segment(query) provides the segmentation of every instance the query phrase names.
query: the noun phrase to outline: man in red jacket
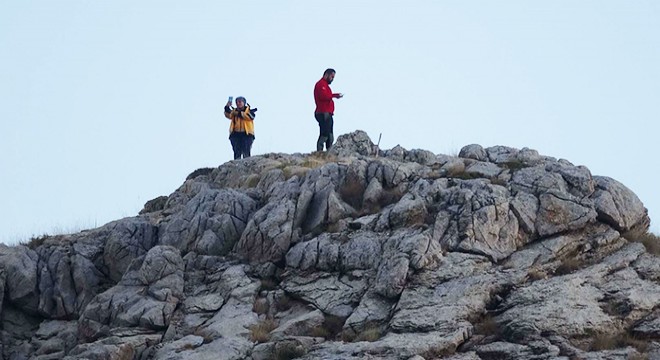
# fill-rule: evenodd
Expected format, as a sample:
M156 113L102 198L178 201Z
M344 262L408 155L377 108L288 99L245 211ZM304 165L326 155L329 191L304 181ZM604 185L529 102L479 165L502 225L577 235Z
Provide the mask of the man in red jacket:
M332 145L334 140L333 129L333 125L334 103L333 98L342 98L344 94L338 93L333 93L329 86L334 79L336 73L334 69L329 68L325 70L322 78L316 83L314 90L314 97L316 105L315 113L315 117L319 125L320 133L317 143L317 151L323 151L324 143L328 151Z

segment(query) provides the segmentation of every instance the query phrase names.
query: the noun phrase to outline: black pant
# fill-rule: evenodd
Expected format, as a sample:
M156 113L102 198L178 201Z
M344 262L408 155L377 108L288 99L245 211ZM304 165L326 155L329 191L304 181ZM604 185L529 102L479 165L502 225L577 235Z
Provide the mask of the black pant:
M323 151L323 146L325 143L326 150L329 150L334 140L333 131L334 120L333 119L333 114L329 113L315 113L315 117L319 125L319 137L317 141L317 151Z
M243 132L233 132L229 137L232 147L234 154L234 159L246 158L251 156L251 147L254 140L254 135L250 135Z

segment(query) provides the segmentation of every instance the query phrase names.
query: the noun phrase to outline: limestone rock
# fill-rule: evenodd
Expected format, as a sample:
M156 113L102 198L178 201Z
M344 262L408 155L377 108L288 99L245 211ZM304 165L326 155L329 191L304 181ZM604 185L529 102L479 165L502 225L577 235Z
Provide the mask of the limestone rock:
M465 146L457 157L399 146L376 153L374 144L363 131L340 136L329 153L261 155L195 171L172 194L145 205L144 213L75 234L41 237L17 247L0 246L0 350L6 359L270 359L274 358L415 360L444 358L456 360L506 359L599 359L656 358L660 352L660 262L648 230L650 220L640 198L614 179L592 175L588 168L543 155L529 148Z
M476 144L471 144L463 147L460 151L458 156L462 158L472 159L480 161L488 161L488 155L484 148L480 145Z
M248 196L234 190L218 190L206 188L195 195L185 206L181 211L174 214L161 223L159 227L160 243L173 246L184 252L193 251L207 255L226 255L238 241L247 226L248 220L256 208L256 201Z
M639 199L635 194L622 184L613 179L606 177L595 177L596 187L596 192L594 195L594 200L599 217L619 231L625 232L636 226L644 227L648 227L650 221L647 214L647 210Z
M329 151L329 153L339 156L349 156L358 154L364 156L369 156L374 154L375 146L365 131L358 130L352 133L340 135Z
M25 310L32 313L36 313L38 305L38 291L37 287L38 279L37 265L38 259L38 255L32 250L24 246L10 247L2 245L0 248L0 262L4 270L6 283L5 285L7 301L15 304Z
M146 256L132 264L132 270L126 273L120 284L100 294L90 302L80 319L80 333L87 342L92 341L101 336L109 334L110 329L114 327L138 327L157 330L166 328L177 305L182 298L184 282L183 277L183 263L178 250L170 246L156 246L149 251Z

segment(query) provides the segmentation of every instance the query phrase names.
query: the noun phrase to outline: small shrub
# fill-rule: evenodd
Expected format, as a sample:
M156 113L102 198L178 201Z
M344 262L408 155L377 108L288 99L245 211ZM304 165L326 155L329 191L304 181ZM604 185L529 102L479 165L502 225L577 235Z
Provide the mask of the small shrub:
M630 312L634 310L634 307L625 299L617 298L609 296L605 296L603 300L600 305L601 309L607 314L611 316L615 316L624 317L630 314Z
M315 328L311 331L312 336L318 337L322 337L326 339L334 339L342 330L344 323L345 319L340 317L329 315L325 315L324 321L322 325Z
M324 320L323 327L328 330L331 335L331 336L335 336L341 332L344 325L345 319L340 317L330 315L326 315Z
M140 215L153 212L159 211L164 209L168 198L167 196L160 196L158 197L153 199L146 202L143 208L139 213Z
M278 284L275 280L268 278L264 279L260 279L260 291L271 291L277 289Z
M639 230L633 230L623 234L623 237L630 241L642 243L646 248L648 252L655 255L660 256L660 236L647 232Z
M250 340L255 342L262 343L267 342L270 338L270 332L276 328L276 323L271 319L267 319L260 322L250 327Z
M186 177L186 180L190 180L200 176L202 176L210 174L214 169L212 168L200 168L194 171Z
M339 233L344 228L340 222L336 222L331 224L326 224L326 232L329 233Z
M29 240L26 242L20 242L20 244L25 246L33 250L34 250L43 244L45 240L49 238L49 235L44 234L44 235L33 237Z
M499 327L496 321L492 315L486 314L481 320L474 325L474 330L476 334L485 335L495 335L499 333Z
M291 308L293 306L289 297L285 295L282 296L276 299L275 308L280 311L285 311Z

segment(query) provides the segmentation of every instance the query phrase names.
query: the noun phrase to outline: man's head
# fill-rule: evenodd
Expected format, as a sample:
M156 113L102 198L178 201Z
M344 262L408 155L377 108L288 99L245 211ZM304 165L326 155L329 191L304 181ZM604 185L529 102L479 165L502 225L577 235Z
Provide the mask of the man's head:
M327 84L331 84L334 79L336 73L334 69L330 68L326 69L323 75L323 79L324 79L329 83Z
M242 96L240 96L236 98L236 104L237 108L244 108L246 103L246 99Z

